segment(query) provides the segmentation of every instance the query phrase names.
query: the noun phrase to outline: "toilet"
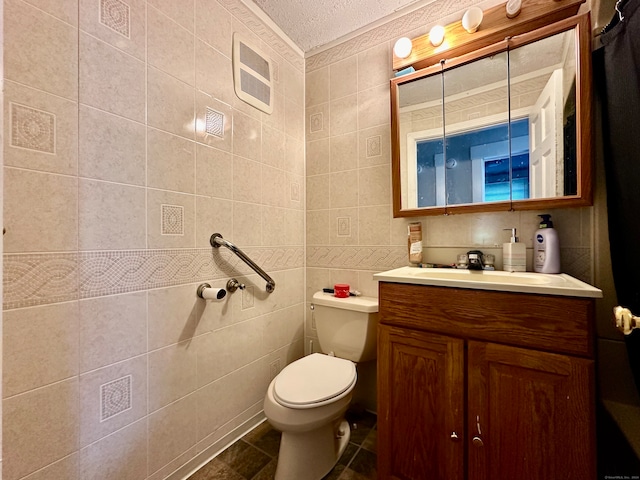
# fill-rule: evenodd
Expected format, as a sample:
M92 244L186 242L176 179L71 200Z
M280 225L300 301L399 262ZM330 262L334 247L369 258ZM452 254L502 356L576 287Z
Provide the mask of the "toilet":
M312 321L316 327L321 353L313 353L287 365L271 382L264 400L264 412L270 424L282 433L275 480L320 480L334 467L348 444L350 436L350 427L344 416L351 400L357 377L355 363L376 359L377 298L358 296L340 298L318 291L313 297L311 309Z

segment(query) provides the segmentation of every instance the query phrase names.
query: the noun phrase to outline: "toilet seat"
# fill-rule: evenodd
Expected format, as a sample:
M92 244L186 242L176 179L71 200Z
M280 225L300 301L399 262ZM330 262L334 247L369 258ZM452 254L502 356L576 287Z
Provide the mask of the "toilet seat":
M280 404L286 407L297 409L315 408L335 401L349 394L355 385L357 377L355 365L352 361L318 353L314 353L298 360L286 366L275 379L273 391L275 400Z

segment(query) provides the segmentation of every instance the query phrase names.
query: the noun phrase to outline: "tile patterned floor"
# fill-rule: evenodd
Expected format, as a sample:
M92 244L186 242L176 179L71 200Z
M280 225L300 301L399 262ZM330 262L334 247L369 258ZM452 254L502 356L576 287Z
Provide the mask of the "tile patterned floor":
M274 480L280 439L280 433L264 422L232 445L193 474L188 480ZM377 439L376 418L374 414L353 409L347 412L347 419L352 426L350 442L335 468L322 480L373 480L377 479L376 466L376 451Z

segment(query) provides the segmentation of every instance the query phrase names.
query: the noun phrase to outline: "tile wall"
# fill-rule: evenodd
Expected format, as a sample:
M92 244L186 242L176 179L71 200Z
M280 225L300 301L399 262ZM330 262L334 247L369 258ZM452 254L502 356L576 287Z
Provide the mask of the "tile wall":
M593 207L558 210L472 214L401 219L393 218L391 201L389 80L393 74L391 64L392 49L396 39L402 36L415 37L426 33L432 25L459 20L467 7L477 2L440 2L427 6L306 58L306 79L307 215L306 252L307 302L313 292L336 283L347 283L367 296L377 296L377 283L372 280L373 273L407 265L407 224L411 221L422 221L426 262L454 263L458 254L476 248L495 254L497 267L502 266L502 244L510 238L502 229L516 227L520 238L528 247L528 269L532 270L532 239L539 222L538 213L551 213L560 237L563 271L593 283ZM375 409L375 386L374 369L367 369L366 376L359 375L359 382L366 378L365 406ZM305 349L317 344L317 334L308 320L305 332Z
M272 374L303 353L304 282L304 59L239 0L59 0L4 0L4 227L4 265L3 479L161 479L170 474L262 411L262 398ZM267 115L238 100L233 92L231 50L232 33L238 31L274 62L274 114ZM212 250L208 237L218 231L241 248L276 279L277 287L272 295L265 294L265 283L227 250ZM205 280L221 288L232 275L248 286L216 304L197 299L196 286Z

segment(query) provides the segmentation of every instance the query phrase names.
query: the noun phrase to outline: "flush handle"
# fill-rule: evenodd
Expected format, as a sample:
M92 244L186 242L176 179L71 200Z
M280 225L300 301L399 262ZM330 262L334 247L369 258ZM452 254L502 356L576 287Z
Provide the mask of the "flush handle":
M460 439L457 433L458 432L453 431L450 436L451 440L455 442L458 442Z

